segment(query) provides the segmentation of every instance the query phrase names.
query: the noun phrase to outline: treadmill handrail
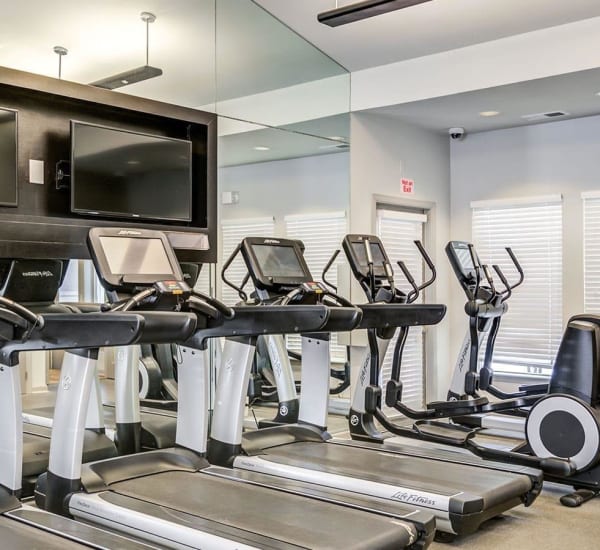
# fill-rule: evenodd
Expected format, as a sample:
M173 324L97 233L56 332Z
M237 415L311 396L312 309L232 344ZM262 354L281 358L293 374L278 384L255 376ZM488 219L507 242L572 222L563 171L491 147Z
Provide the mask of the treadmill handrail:
M322 305L289 305L283 306L244 305L233 307L234 313L233 318L224 320L222 324L197 330L183 345L200 349L205 349L208 338L229 337L254 336L269 334L283 334L309 332L317 332L324 327L330 316L330 309Z

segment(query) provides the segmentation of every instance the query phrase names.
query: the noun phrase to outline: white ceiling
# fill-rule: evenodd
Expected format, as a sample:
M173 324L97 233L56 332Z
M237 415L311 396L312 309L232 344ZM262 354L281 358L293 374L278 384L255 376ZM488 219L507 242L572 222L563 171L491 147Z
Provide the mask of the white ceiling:
M336 7L336 0L254 0L349 70L353 71L418 57L585 19L600 15L600 2L596 0L434 0L430 2L332 29L317 22L317 13ZM339 6L353 3L358 0L339 0Z
M55 77L58 71L58 58L52 48L59 44L70 51L63 61L63 79L87 83L143 65L145 61L145 25L140 18L141 11L152 11L158 18L150 27L150 64L164 69L164 76L122 88L123 92L192 107L207 106L226 99L242 97L344 73L342 68L303 39L275 20L261 8L250 1L218 0L215 12L215 0L104 0L100 1L62 0L28 0L21 2L2 2L2 15L0 19L0 65ZM218 63L215 67L215 49Z
M547 78L534 80L421 101L374 109L365 112L389 116L428 129L446 133L449 127L463 127L470 133L567 119L600 114L600 98L597 94L600 90L600 68ZM547 112L560 111L569 113L564 117L548 119L540 122L532 122L522 118L523 115ZM478 114L483 111L499 111L500 115L486 118Z

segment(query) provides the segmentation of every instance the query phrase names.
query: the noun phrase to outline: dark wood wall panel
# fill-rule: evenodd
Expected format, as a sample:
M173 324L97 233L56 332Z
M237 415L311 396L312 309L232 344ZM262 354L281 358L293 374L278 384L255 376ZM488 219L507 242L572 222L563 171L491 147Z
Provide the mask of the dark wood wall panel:
M216 115L123 94L7 69L0 68L0 108L9 108L18 111L18 207L0 206L0 257L39 257L82 258L88 257L85 239L90 226L146 227L179 232L179 242L186 241L184 233L192 237L190 248L177 250L178 256L188 261L215 262L217 257L216 214ZM188 140L192 141L192 221L188 223L173 222L149 223L81 216L70 212L70 189L56 189L56 163L70 160L70 120L76 120L145 133ZM29 159L44 161L44 185L29 184ZM202 250L198 245L198 234L206 235L209 250Z

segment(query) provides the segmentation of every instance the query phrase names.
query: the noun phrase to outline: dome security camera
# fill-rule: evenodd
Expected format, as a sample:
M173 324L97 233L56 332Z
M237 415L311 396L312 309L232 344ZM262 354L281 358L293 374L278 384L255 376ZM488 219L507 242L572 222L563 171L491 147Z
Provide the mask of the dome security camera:
M461 140L465 138L466 132L464 128L458 127L453 127L448 130L449 137L453 140Z

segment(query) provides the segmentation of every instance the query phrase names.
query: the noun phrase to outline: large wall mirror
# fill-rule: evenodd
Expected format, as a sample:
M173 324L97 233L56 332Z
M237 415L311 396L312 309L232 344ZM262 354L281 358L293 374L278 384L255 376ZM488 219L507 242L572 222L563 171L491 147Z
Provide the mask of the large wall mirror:
M306 243L306 251L316 278L348 227L349 199L350 73L251 0L155 0L133 4L109 0L91 5L71 0L62 1L59 8L39 0L6 7L0 26L3 38L0 53L0 66L8 67L89 84L147 64L161 69L162 75L136 83L123 83L117 91L217 113L219 117L219 170L220 260L229 253L234 241L249 233L265 232L302 238ZM88 262L71 262L59 299L102 301L103 293ZM237 301L237 297L222 290L219 264L203 267L196 287L220 296L227 301ZM49 376L29 376L27 390L44 389ZM344 364L345 348L340 341L334 351L335 361ZM147 25L140 16L143 11L154 13L156 20ZM63 46L69 52L62 56L54 52L55 46ZM252 225L262 220L271 220L260 227ZM53 363L46 357L44 365Z

